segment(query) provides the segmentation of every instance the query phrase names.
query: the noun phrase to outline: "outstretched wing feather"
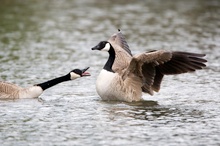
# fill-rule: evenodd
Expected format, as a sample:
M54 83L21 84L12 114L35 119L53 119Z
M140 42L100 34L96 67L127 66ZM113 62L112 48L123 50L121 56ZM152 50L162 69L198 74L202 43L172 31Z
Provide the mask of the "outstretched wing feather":
M161 83L164 75L170 75L191 72L201 69L206 66L204 63L208 61L202 58L202 57L206 56L203 54L192 53L186 52L172 52L161 50L159 51L153 51L140 54L133 57L129 67L128 70L132 71L132 70L139 76L143 79L143 84L142 91L148 93L152 95L154 91L158 92L160 89Z

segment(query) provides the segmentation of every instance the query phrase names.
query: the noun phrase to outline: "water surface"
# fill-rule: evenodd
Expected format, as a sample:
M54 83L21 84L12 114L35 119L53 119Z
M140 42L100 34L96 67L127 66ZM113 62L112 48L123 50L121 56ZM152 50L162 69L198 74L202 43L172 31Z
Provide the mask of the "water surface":
M17 0L1 0L0 9L0 80L11 82L23 87L33 85L67 73L74 68L82 68L90 66L91 77L78 79L73 81L60 84L47 90L37 99L0 100L0 144L5 145L105 145L220 145L220 98L219 88L220 84L220 66L219 62L220 50L220 3L216 0L207 1L203 0L169 1L158 0L154 1L144 1L124 0L120 1L72 0L55 1ZM194 73L175 76L166 76L162 84L161 90L153 96L144 94L145 102L132 103L116 102L105 102L100 99L95 90L95 79L106 61L108 54L101 52L92 52L90 48L96 45L99 41L108 39L118 28L122 30L134 54L154 49L164 49L182 51L188 51L207 54L206 58L208 61L206 69Z

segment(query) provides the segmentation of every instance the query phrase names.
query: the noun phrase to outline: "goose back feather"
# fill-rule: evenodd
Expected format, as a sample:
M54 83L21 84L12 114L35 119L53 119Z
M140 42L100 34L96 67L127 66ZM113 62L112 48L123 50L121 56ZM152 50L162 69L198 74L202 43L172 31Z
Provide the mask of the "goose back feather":
M0 99L9 99L26 98L33 98L37 97L41 95L43 91L39 86L32 86L27 88L23 88L11 83L1 81L0 84Z

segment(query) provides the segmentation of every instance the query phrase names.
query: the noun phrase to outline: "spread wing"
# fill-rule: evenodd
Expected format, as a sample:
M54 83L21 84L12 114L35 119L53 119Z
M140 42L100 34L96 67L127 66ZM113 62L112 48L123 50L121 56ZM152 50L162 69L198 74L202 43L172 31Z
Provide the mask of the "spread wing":
M207 65L203 64L208 61L202 58L202 57L206 56L204 54L200 54L184 52L173 52L161 50L159 51L147 52L133 57L131 61L129 66L128 71L134 73L138 76L143 79L143 84L142 91L151 94L149 95L153 95L153 91L154 91L158 92L160 88L160 85L164 75L168 75L179 74L183 73L192 72L196 70L201 69Z
M128 45L123 34L122 34L120 30L118 30L118 33L114 34L110 37L108 41L112 44L114 45L115 44L119 45L119 46L125 50L131 57L132 55L131 50L130 50Z
M208 61L202 58L203 56L204 58L205 54L200 54L184 52L172 52L172 59L165 63L160 65L157 67L160 72L166 75L179 74L188 72L192 72L198 69L201 69L207 65L203 64Z
M195 71L203 68L207 66L204 64L208 61L202 58L203 56L204 58L205 54L201 54L185 52L179 52L175 51L177 52L172 52L172 57L169 61L159 65L160 66L156 66L156 73L153 85L152 84L152 89L157 92L159 91L161 82L164 75L169 75L180 74L189 72L193 72Z

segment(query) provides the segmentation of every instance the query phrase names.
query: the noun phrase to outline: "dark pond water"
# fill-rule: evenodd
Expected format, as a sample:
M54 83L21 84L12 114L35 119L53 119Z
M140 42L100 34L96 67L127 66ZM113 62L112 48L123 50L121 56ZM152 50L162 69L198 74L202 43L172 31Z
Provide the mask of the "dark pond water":
M41 100L36 99L4 100L0 101L0 145L96 145L176 145L220 145L220 63L220 2L216 0L192 0L165 1L161 0L149 1L124 0L120 1L76 0L51 1L35 0L0 0L0 80L11 82L23 87L32 85L68 73L71 69L90 66L91 77L78 79L74 81L60 84L46 91L40 96ZM100 99L95 90L95 80L106 60L108 55L101 52L93 52L89 49L100 41L109 38L118 28L122 30L134 54L153 49L163 49L194 52L207 54L206 58L208 61L206 69L194 73L175 76L167 76L163 82L161 91L153 96L145 94L143 98L147 101L137 103L105 102Z

